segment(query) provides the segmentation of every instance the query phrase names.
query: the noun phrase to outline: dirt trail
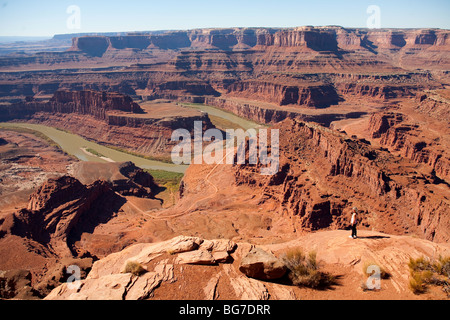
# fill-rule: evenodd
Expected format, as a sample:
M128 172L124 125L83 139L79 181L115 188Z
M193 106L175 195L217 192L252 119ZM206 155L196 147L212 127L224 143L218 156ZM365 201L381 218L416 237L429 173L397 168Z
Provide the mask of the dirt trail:
M213 198L218 192L218 186L211 181L210 178L211 176L218 167L218 166L223 164L225 160L231 153L235 152L235 148L226 153L221 162L217 163L208 173L205 177L204 180L214 188L214 192L213 193L199 199L192 203L190 207L186 209L179 213L167 215L154 215L149 213L154 211L144 211L138 207L130 201L127 202L141 213L153 219L165 220L166 219L175 218L196 212L191 210L200 202Z

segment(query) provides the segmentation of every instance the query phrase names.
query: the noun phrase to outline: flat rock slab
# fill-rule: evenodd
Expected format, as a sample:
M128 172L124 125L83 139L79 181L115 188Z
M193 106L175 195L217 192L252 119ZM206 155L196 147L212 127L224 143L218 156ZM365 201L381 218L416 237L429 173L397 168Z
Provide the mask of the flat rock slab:
M174 261L178 264L197 264L208 265L215 264L216 262L213 256L209 251L203 250L194 250L196 251L192 251L178 254L176 260Z

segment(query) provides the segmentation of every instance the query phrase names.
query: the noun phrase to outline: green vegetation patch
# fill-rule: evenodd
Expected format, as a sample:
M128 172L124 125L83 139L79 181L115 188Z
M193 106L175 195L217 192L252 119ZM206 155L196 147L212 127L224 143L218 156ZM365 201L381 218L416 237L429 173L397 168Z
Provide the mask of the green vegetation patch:
M90 148L85 148L86 151L98 157L105 157L105 156L94 149Z
M156 184L157 184L164 189L162 192L158 193L157 197L162 200L164 204L163 207L166 208L173 206L177 200L177 194L179 190L181 181L184 175L183 173L171 172L162 170L146 169L144 170L152 175Z
M167 188L174 192L178 191L180 184L181 181L184 175L185 174L181 173L166 171L162 170L146 169L147 172L152 175L156 183L159 185Z

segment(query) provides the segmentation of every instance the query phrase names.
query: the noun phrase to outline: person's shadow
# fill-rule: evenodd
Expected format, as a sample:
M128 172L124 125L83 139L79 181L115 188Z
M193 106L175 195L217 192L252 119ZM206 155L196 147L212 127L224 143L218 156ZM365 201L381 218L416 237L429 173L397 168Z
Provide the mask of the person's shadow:
M387 236L375 235L373 236L359 236L356 238L363 239L388 239L391 237Z

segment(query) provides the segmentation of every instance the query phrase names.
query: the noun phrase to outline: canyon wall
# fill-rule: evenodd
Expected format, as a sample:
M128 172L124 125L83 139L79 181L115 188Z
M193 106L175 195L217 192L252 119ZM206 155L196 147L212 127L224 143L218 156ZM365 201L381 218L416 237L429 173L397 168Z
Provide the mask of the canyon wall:
M441 192L441 188L448 188L446 184L435 180L432 175L418 177L417 172L406 164L398 162L394 156L385 150L374 148L367 141L350 138L344 134L327 129L323 127L288 119L274 126L280 130L280 171L273 176L265 177L258 174L261 165L236 165L234 172L236 185L250 185L259 191L259 205L272 203L279 215L293 218L298 229L315 230L326 228L336 229L347 228L349 221L348 215L353 207L357 207L360 213L361 225L390 233L415 233L430 240L447 242L450 238L449 228L450 220L447 213L450 208L450 203Z
M431 92L426 93L422 93L416 95L416 100L417 105L416 110L433 118L450 123L450 100Z
M297 119L305 121L314 122L322 125L328 127L333 121L345 119L357 118L366 113L364 112L347 112L340 113L326 112L315 114L308 114L303 111L288 107L284 108L280 108L275 106L262 106L257 103L235 100L231 98L213 97L205 97L198 103L204 103L204 104L216 107L253 121L264 124L274 124L287 119Z
M53 179L48 179L31 194L27 207L7 215L0 220L0 239L6 236L19 236L46 247L48 251L60 258L76 256L84 253L77 248L76 242L83 232L91 232L97 225L106 223L113 215L116 210L121 207L126 200L121 196L132 196L149 199L154 199L159 187L153 182L153 177L130 162L123 163L77 163L76 175L81 175L90 182L85 184L73 177L67 175ZM101 175L110 170L111 174L108 180Z
M114 110L132 113L143 113L141 107L128 96L117 93L113 93L90 91L57 91L50 100L50 104L53 112L64 113L76 113L90 115L97 119L106 120L107 112Z
M88 90L116 92L133 96L146 96L152 99L163 98L178 99L207 96L217 97L226 94L274 104L323 108L335 105L346 99L359 98L381 101L414 97L419 91L442 88L441 73L437 74L436 70L448 70L450 66L448 37L449 31L433 29L393 29L373 30L336 27L302 27L281 29L259 28L203 29L154 33L138 33L74 37L71 49L66 52L54 52L30 55L18 54L0 57L0 66L6 72L0 72L0 99L9 102L16 102L28 96L38 96L53 95L57 90L77 91Z
M110 209L120 201L107 181L98 181L88 186L81 184L78 180L68 176L55 179L51 179L46 182L31 195L29 209L23 209L15 213L9 214L0 225L0 235L2 230L4 235L14 235L26 238L45 246L54 254L62 258L73 255L70 238L81 219L95 221L100 220L111 214ZM80 224L80 229L88 228L88 224Z
M176 143L171 141L172 130L183 128L193 133L195 121L201 121L205 130L214 127L207 114L201 114L197 116L170 116L170 114L158 117L133 116L142 115L143 111L139 105L133 102L131 98L122 94L90 91L73 92L65 91L59 91L47 102L32 101L0 106L0 121L9 121L14 120L27 121L51 126L77 134L89 140L145 155L166 158L170 157L170 151Z
M0 121L6 121L29 116L37 112L60 113L75 113L85 115L89 115L98 120L107 120L107 113L114 110L132 113L143 113L143 111L137 103L134 103L130 97L122 94L92 91L57 91L48 102L28 101L11 105L4 105L0 106Z
M278 29L268 28L240 28L218 29L198 29L183 31L171 31L161 34L133 34L117 36L87 36L74 38L71 51L82 51L94 55L99 55L110 49L119 49L130 48L139 50L155 47L166 49L197 48L218 48L222 49L272 47L301 48L317 51L336 51L340 48L345 49L387 49L416 48L422 46L449 47L448 31L436 29L399 29L377 30L357 29L337 27L299 27L295 28Z
M379 139L379 143L393 151L398 151L402 156L410 159L418 163L422 163L427 165L432 169L434 174L439 178L449 182L450 180L450 159L447 154L447 150L443 150L439 143L421 135L422 128L415 124L408 123L407 116L399 113L391 112L374 113L370 119L369 128L372 138Z
M227 91L228 95L253 99L254 100L260 100L274 103L281 106L284 105L291 105L291 104L318 108L327 107L334 104L337 104L340 100L339 96L332 85L319 84L309 85L298 85L256 80L248 80L240 82L236 82L227 87Z

